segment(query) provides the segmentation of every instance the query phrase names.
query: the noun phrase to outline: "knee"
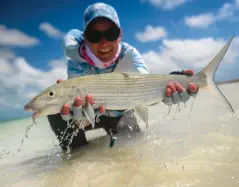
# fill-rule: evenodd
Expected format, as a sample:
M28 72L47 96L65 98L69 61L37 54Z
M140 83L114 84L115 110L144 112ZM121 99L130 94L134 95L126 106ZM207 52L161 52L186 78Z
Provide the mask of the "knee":
M77 128L67 127L67 122L62 119L60 114L55 114L53 115L48 115L47 117L50 124L51 128L55 134L60 143L61 148L64 150L65 150L69 147L71 149L73 149L81 146L82 145L86 145L87 143L86 136L85 138L85 133L82 129L78 129L78 132L76 133Z

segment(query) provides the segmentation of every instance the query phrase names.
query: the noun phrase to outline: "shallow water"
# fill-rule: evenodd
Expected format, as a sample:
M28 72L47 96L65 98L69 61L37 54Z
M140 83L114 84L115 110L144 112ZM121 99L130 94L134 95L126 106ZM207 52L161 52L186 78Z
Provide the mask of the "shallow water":
M31 127L28 138L25 139L21 148L21 140L25 135L26 127L32 123L30 119L24 119L7 122L0 124L0 176L1 186L96 186L135 186L139 187L150 186L154 187L159 186L239 186L239 99L238 82L233 84L221 85L220 88L235 109L235 114L230 113L221 102L205 91L201 90L194 103L191 112L192 98L187 104L185 108L183 104L180 105L180 112L176 106L172 108L168 116L168 107L162 104L150 108L150 123L148 131L141 122L142 132L133 132L129 129L123 130L117 137L116 145L112 148L109 148L109 138L103 130L88 131L86 135L89 140L89 145L74 151L69 154L63 154L58 146L58 143L45 118L37 119L37 124Z

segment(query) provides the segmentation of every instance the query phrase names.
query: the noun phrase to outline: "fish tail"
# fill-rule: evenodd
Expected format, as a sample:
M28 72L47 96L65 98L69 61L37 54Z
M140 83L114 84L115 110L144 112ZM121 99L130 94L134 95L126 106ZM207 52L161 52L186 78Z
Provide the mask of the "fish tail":
M215 74L220 64L220 63L225 55L232 41L234 36L233 35L230 39L224 46L220 51L210 62L205 68L198 73L199 78L200 77L204 77L204 80L205 78L207 83L206 86L204 88L208 89L211 94L215 96L218 96L224 103L230 111L234 113L234 111L231 105L227 99L223 94L215 83L214 80Z

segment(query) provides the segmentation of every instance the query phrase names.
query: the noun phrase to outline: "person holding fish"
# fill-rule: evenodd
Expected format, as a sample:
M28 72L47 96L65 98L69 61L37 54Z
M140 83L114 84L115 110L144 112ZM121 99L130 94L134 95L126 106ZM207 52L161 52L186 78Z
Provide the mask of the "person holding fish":
M144 61L137 49L121 41L122 37L122 30L117 13L113 7L104 3L96 3L87 7L84 13L83 24L83 32L76 29L72 29L65 35L63 40L64 52L68 59L68 68L67 66L68 79L81 76L114 72L117 68L118 71L122 70L118 68L118 63L130 50L132 52L130 64L121 69L131 72L137 72L143 74L147 74L149 73ZM60 114L48 115L48 119L53 130L60 142L60 146L64 150L68 147L73 149L81 146L87 144L84 130L80 129L77 134L70 140L69 134L73 134L74 128L67 126L67 121L73 121L78 114L82 115L81 111L82 103L82 99L86 99L88 107L94 105L94 97L93 99L89 93L86 98L76 97L73 107L78 108L78 112L73 113L71 110L72 107L68 104L63 105ZM95 128L99 128L103 127L109 135L116 134L118 130L119 123L130 124L138 128L137 122L133 110L121 111L115 111L105 110L104 105L93 111L99 118L96 122ZM163 102L168 105L176 104L180 102L187 102L191 96L196 96L198 92L197 86L193 83L189 83L187 88L183 88L180 84L169 83L165 91L165 97ZM194 74L193 70L185 70L183 71L175 71L170 74L182 74L190 76ZM57 80L58 84L63 80Z

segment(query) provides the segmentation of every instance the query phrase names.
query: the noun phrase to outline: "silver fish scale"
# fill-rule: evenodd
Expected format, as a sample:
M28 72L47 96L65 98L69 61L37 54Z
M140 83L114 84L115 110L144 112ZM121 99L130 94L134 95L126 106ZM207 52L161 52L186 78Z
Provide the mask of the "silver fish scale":
M83 82L84 86L88 93L90 93L94 99L96 108L103 104L107 109L116 110L122 110L132 108L139 104L151 104L162 100L164 96L165 90L169 82L177 82L186 87L189 82L193 82L197 84L199 81L198 77L194 76L189 77L185 76L177 75L146 75L148 79L144 79L145 74L138 77L134 78L128 78L123 76L119 76L115 78L114 76L110 77L111 76L102 77L100 76L90 80Z

